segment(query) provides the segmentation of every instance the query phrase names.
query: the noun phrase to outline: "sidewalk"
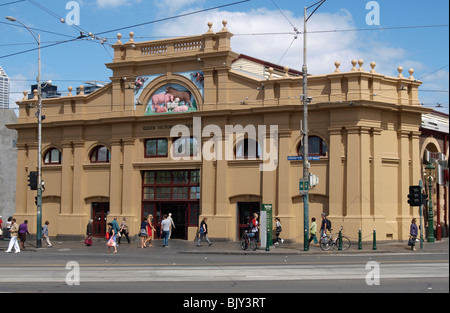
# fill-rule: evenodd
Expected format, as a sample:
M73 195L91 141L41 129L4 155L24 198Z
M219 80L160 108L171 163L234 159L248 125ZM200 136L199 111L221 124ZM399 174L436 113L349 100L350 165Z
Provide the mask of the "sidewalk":
M193 241L177 240L170 240L168 248L162 248L162 240L153 240L153 247L141 250L139 241L132 241L129 245L125 240L119 247L119 252L125 252L128 254L139 254L148 253L147 249L160 250L168 250L172 253L197 254L210 254L263 255L303 255L320 254L324 255L331 254L400 253L449 253L449 238L443 238L435 243L423 242L423 249L420 249L420 242L415 243L417 251L412 251L406 242L389 241L376 243L377 250L373 250L373 242L363 242L362 250L358 250L358 242L352 242L352 246L346 251L331 250L329 251L322 251L320 247L311 246L309 251L304 251L303 247L303 243L285 243L280 246L271 246L269 252L264 249L258 249L255 251L248 250L244 251L240 248L239 242L227 242L219 241L215 242L212 238L213 245L209 246L203 242L201 247L197 247ZM44 252L53 253L70 251L76 253L107 253L106 240L100 239L95 239L92 247L87 247L83 241L60 241L52 239L53 248L49 248L43 243L42 248L36 249L36 242L30 239L26 243L26 249L22 252ZM10 240L0 240L0 254L5 252L8 246Z

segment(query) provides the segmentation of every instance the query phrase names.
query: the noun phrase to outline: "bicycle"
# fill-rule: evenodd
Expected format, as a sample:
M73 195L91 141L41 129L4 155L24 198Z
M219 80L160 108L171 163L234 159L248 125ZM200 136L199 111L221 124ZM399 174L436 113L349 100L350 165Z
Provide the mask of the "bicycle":
M332 234L330 232L330 235L326 235L321 238L320 242L320 246L322 250L327 251L331 249L332 246L334 250L335 249L339 249L339 235L338 233ZM349 238L345 236L341 235L342 243L342 251L348 250L351 246L351 242ZM341 226L340 230L342 235L343 226Z
M248 230L245 230L241 237L240 241L240 245L242 250L246 250L250 247L251 250L254 251L257 249L258 243L254 235L254 233L250 233L254 236L249 236L249 234Z

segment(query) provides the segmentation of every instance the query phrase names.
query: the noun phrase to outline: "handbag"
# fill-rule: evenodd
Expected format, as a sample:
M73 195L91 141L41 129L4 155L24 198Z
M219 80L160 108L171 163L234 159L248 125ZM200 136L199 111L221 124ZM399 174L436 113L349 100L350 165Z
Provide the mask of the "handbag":
M148 236L148 234L146 230L147 229L141 229L139 235L140 237L144 237Z
M204 235L205 231L203 227L200 227L199 233L201 234L199 235Z
M414 237L410 237L408 241L408 246L414 246L415 244L415 238Z
M88 246L91 246L93 244L93 240L90 238L88 236L85 240L85 244Z

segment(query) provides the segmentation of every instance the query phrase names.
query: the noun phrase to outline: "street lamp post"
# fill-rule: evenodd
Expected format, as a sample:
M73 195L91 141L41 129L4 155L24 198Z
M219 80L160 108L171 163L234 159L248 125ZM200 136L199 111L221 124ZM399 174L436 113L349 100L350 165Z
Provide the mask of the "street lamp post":
M433 228L434 222L433 214L432 195L432 183L433 179L432 175L435 168L431 162L429 162L425 168L426 172L428 176L428 182L429 182L428 186L429 190L428 197L429 202L428 205L428 232L427 241L430 243L435 243L434 230L434 226Z
M38 104L37 108L38 130L38 140L37 163L38 178L37 195L37 219L36 242L36 248L42 248L42 190L43 186L42 181L42 107L41 72L41 47L40 34L35 35L29 28L18 20L11 16L7 16L6 19L12 22L16 22L20 24L27 29L36 41L38 45L38 75L37 79L38 89Z
M304 213L304 251L309 251L309 244L308 240L309 236L309 171L310 167L309 158L309 143L308 114L308 105L311 100L307 95L307 88L308 82L307 77L308 73L307 62L307 23L309 19L326 0L321 0L316 3L308 7L304 7L304 30L303 37L304 41L303 46L303 66L302 70L303 74L303 91L302 100L304 117L303 115L303 139L302 137L303 145L303 189L302 193L303 197ZM311 14L307 18L307 9L317 6Z

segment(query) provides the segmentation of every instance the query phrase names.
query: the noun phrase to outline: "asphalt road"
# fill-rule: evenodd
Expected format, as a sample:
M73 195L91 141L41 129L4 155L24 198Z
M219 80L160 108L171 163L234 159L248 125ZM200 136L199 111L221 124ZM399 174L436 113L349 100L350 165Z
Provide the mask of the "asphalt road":
M285 294L296 293L406 293L449 293L449 260L448 253L442 252L418 253L383 253L379 254L367 253L292 255L223 254L181 253L175 250L154 247L143 251L137 248L120 249L119 254L107 254L105 248L95 254L89 251L60 247L51 251L45 250L27 251L16 254L0 252L0 292L91 293L109 292L118 293L143 293L162 294L167 292L180 293L182 298L195 294L238 294L242 293L263 295L269 293Z

